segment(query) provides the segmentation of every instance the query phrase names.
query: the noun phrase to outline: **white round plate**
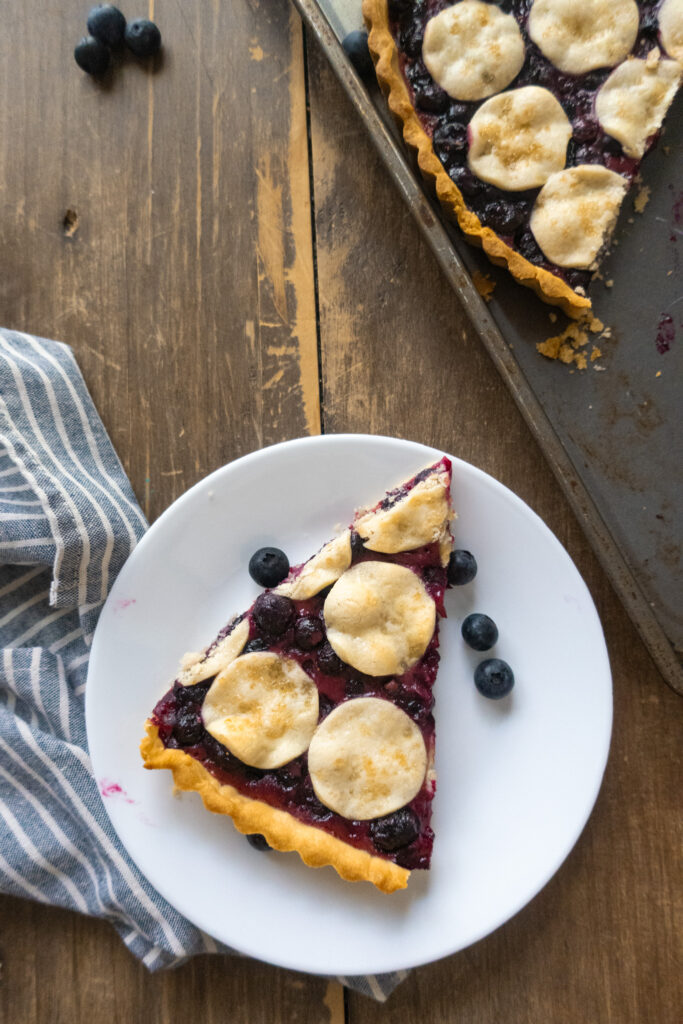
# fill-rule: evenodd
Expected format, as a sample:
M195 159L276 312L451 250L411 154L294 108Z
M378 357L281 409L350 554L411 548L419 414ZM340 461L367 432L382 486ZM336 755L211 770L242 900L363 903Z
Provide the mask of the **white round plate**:
M436 689L438 787L432 816L436 837L431 871L413 873L407 890L387 897L368 884L344 883L331 868L306 868L296 854L256 853L226 818L208 813L195 793L174 797L170 772L143 770L138 749L145 719L173 679L182 653L204 647L232 615L248 607L260 591L246 572L249 558L256 548L272 543L286 550L292 563L304 560L350 521L355 508L370 503L444 453L404 440L362 435L329 435L292 441L255 452L216 471L177 500L150 529L121 571L99 620L91 655L86 696L87 730L94 769L113 825L134 861L164 897L200 928L240 951L284 967L317 973L349 975L404 969L454 953L490 933L522 908L551 878L576 842L596 799L608 755L612 710L610 668L601 626L589 592L565 550L536 514L500 483L452 455L456 546L473 551L480 567L474 582L447 592L448 618L441 623L441 663ZM474 666L485 656L469 650L460 636L461 619L471 611L485 611L499 624L500 638L492 654L504 658L515 669L516 685L510 697L496 703L480 697L473 683Z

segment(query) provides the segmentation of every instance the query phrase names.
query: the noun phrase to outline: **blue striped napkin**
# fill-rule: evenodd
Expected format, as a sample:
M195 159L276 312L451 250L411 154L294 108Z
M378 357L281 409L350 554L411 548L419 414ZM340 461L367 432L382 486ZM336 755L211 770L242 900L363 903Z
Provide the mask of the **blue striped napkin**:
M109 919L129 949L151 970L178 965L195 953L233 953L178 914L148 883L125 852L107 817L91 770L85 729L84 700L90 644L102 604L121 567L148 525L94 407L70 349L66 345L0 329L0 777L0 891ZM407 972L337 979L343 984L383 1002Z

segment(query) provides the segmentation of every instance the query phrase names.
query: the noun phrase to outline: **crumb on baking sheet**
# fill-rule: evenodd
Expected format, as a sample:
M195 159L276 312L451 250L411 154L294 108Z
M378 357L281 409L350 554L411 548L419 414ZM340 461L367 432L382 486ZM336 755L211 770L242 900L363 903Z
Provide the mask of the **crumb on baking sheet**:
M590 342L590 334L598 334L600 339L608 339L611 335L611 328L606 326L600 319L589 314L581 320L572 320L561 333L547 338L536 345L537 351L548 359L556 360L581 370L587 369L588 361L586 353L582 351ZM602 356L602 352L597 345L593 345L590 355L591 363Z
M605 287L609 288L613 288L614 283L613 279L608 279L605 283Z
M641 214L643 213L646 206L650 199L651 193L651 189L648 185L644 185L639 188L633 202L633 207L636 213Z
M497 283L487 274L485 274L478 270L475 270L472 276L473 284L480 295L486 302L490 302Z
M556 323L558 318L556 313L552 312L548 313L549 319L552 323Z

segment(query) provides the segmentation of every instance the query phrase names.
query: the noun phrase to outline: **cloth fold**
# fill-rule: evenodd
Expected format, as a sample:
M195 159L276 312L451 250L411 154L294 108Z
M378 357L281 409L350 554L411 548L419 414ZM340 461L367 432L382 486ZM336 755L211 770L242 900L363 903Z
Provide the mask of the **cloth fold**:
M197 953L235 953L187 921L155 891L127 855L106 814L90 765L85 726L84 703L90 645L101 607L120 569L147 527L129 482L94 407L71 350L64 344L0 329L0 891L108 919L132 953L151 970L175 966ZM407 974L403 972L337 979L342 983L382 1002Z

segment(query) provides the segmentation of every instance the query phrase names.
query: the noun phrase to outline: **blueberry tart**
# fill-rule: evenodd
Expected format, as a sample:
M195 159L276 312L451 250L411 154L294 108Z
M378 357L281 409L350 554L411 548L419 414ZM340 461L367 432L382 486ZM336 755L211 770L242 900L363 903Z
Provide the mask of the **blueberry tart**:
M451 464L445 457L386 494L374 507L357 511L350 526L302 564L292 567L283 582L262 592L248 610L230 621L203 653L187 655L171 688L158 702L147 722L141 752L147 769L170 769L178 789L198 791L209 811L229 815L240 833L260 837L261 848L297 852L310 867L333 866L344 879L369 881L386 893L405 888L411 870L429 868L432 848L431 807L435 791L433 693L439 660L438 621L445 614L443 602L452 545Z
M533 289L541 298L578 318L589 311L588 285L609 242L623 198L637 175L642 158L655 143L683 72L683 0L457 0L362 0L378 80L410 146L415 149L422 174L434 184L439 201L470 242L482 247L492 262L506 267L520 283Z

